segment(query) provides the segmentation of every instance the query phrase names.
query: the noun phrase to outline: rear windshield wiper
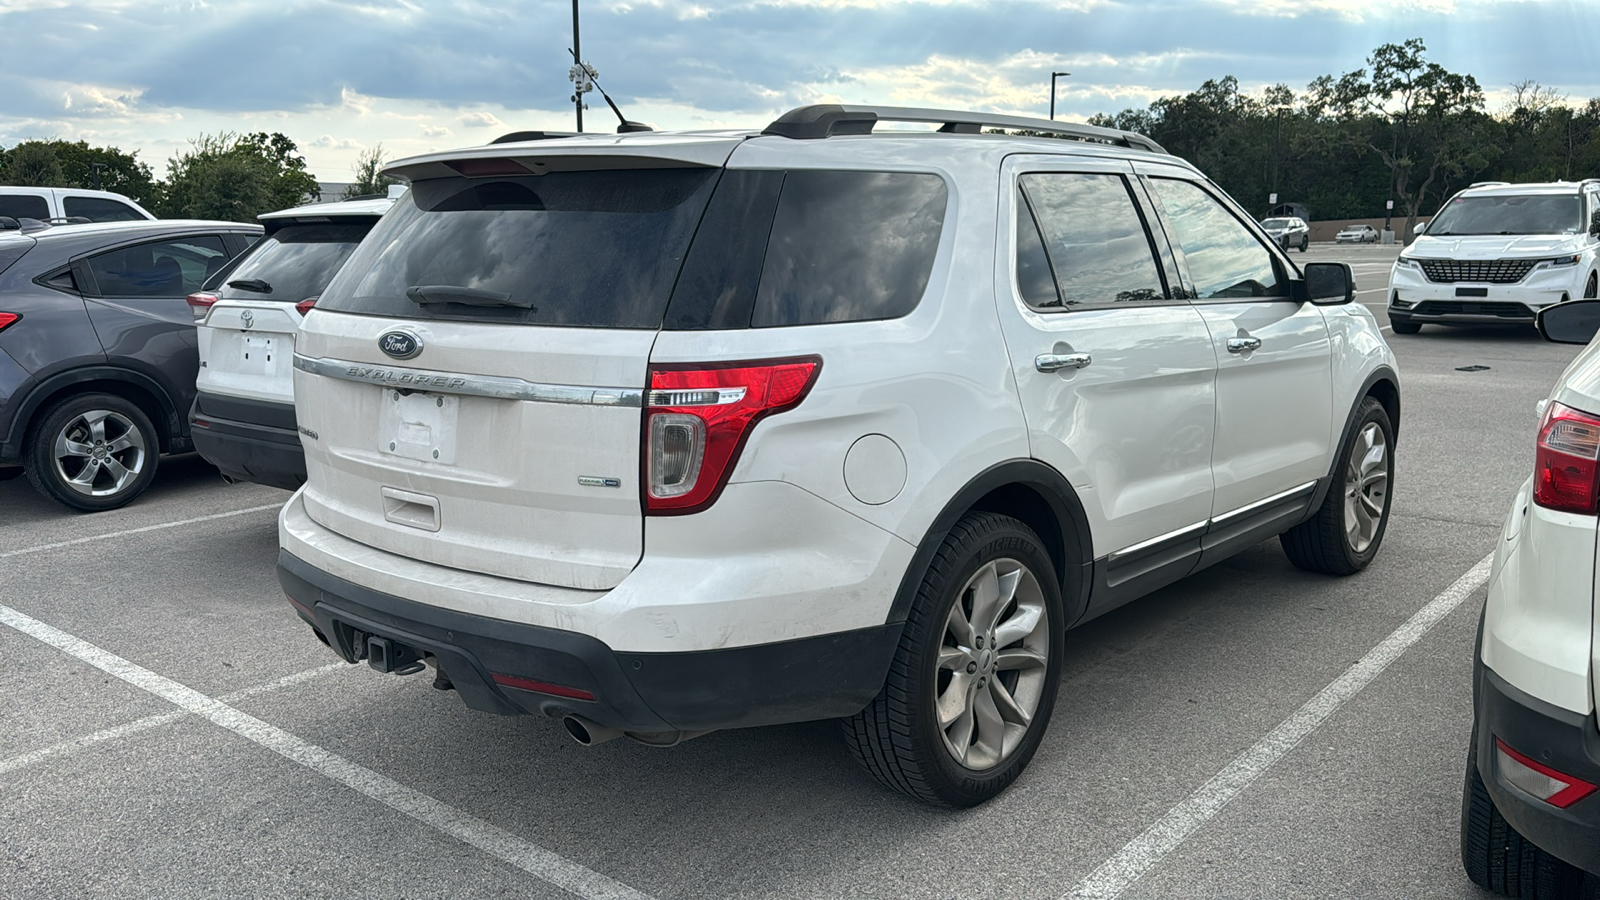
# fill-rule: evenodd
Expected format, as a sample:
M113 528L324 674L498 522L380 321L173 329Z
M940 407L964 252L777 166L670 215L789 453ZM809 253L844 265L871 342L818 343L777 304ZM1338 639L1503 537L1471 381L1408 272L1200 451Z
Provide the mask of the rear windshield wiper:
M272 288L270 284L260 279L248 278L250 279L240 279L227 282L227 286L241 290L258 293L268 294L272 293Z
M457 304L484 307L509 307L533 309L532 301L515 299L508 293L451 285L415 285L406 289L406 296L414 303L424 306L435 304Z

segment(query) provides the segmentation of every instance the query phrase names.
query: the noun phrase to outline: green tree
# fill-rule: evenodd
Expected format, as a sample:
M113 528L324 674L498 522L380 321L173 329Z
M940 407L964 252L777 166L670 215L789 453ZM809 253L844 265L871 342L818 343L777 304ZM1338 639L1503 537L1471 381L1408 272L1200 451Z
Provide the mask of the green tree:
M27 141L20 143L4 154L4 165L0 169L0 183L19 186L54 187L69 187L60 159L49 144L39 141Z
M343 193L344 199L360 196L386 193L389 185L398 184L399 180L383 174L385 155L381 142L377 146L360 154L353 170L355 180Z
M156 202L156 184L150 166L138 160L138 152L126 153L115 147L94 147L82 140L71 142L57 139L49 142L60 161L69 186L96 189L96 166L98 166L98 188L122 194L143 205Z
M223 133L215 135L201 135L192 141L190 150L172 157L159 206L164 217L221 219L250 222L263 213L299 205L318 190L316 180L308 173L293 141L281 134L258 133L246 135Z

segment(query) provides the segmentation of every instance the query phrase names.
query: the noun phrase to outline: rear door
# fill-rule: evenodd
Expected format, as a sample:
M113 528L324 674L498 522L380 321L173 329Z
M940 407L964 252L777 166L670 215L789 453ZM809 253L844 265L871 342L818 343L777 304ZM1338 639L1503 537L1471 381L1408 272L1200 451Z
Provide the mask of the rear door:
M303 324L296 343L294 390L309 474L304 500L309 515L325 527L370 546L443 566L572 588L605 589L617 585L642 555L643 520L639 487L642 399L649 356L685 252L721 169L658 159L562 160L555 151L540 151L537 177L516 161L474 161L465 171L514 173L418 179L342 269Z
M1163 214L1162 219L1188 290L1209 331L1216 355L1216 434L1213 455L1215 486L1214 518L1222 520L1257 502L1291 492L1301 501L1329 470L1333 435L1331 344L1323 315L1317 306L1290 298L1289 267L1211 187L1177 173L1176 168L1153 165L1140 166L1151 175L1144 181Z

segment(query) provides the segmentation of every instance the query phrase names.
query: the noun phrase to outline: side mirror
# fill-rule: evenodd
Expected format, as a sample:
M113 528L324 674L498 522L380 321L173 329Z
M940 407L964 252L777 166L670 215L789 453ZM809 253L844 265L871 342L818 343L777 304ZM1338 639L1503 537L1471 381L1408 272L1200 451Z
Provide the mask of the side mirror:
M1600 300L1586 299L1562 303L1547 307L1540 311L1536 318L1536 324L1540 333L1546 340L1559 343L1588 344L1600 330Z
M1589 226L1589 234L1592 236L1600 237L1600 209L1592 214Z
M1351 269L1347 263L1318 262L1305 264L1303 268L1306 299L1317 305L1342 305L1354 300L1354 281Z
M1423 221L1416 224L1413 229L1413 235L1421 235L1425 233L1429 222Z

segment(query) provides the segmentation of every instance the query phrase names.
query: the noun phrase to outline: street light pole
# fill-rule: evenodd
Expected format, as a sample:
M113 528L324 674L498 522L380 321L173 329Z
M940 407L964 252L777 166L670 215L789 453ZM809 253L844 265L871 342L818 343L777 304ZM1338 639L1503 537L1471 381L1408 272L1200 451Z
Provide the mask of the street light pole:
M573 36L573 53L578 65L582 66L581 46L579 32L579 0L572 0ZM576 109L576 132L583 133L583 110L584 106L582 84L574 82L578 88L573 95Z
M1050 102L1050 113L1049 117L1052 121L1055 119L1056 93L1056 83L1058 77L1063 77L1070 76L1071 72L1051 72Z

